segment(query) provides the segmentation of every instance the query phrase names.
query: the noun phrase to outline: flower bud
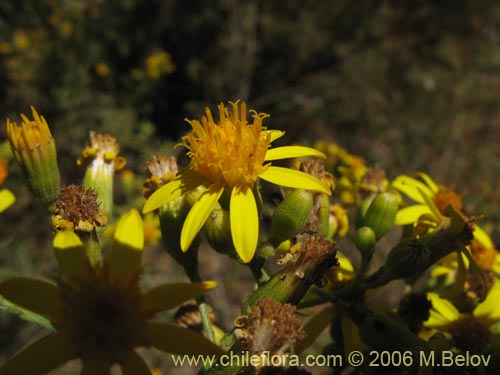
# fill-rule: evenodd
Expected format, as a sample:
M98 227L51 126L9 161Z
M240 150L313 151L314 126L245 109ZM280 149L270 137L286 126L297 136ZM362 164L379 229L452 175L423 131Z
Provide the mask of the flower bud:
M214 208L210 214L203 228L203 231L208 242L213 249L220 253L228 255L234 259L239 260L239 257L234 247L230 227L230 219L229 212L221 208Z
M43 204L45 208L49 208L58 197L60 186L60 176L57 162L56 145L46 121L43 116L39 116L34 107L31 107L34 120L30 120L25 115L21 114L23 121L20 126L13 122L7 119L7 134L14 156L21 168L23 174L27 182L27 185L33 196Z
M398 203L396 198L392 193L384 192L377 195L370 205L365 216L365 226L372 228L376 235L377 240L378 239L387 234L394 224L394 223L398 209Z
M358 229L355 236L355 244L358 249L363 257L370 257L373 253L375 247L376 241L376 236L374 231L369 227L365 226Z
M276 246L282 242L295 236L303 229L307 222L313 206L313 197L311 192L307 190L297 189L287 195L281 204L276 207L271 224L270 237L270 241Z
M384 273L394 279L398 279L409 278L417 275L429 266L431 252L429 248L423 241L418 238L405 238L393 247L387 256L386 260Z

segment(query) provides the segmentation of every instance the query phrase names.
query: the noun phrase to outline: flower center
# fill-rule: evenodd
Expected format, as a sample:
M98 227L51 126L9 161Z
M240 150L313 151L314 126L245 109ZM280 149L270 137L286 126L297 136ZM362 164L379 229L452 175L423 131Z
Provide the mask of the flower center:
M206 108L206 116L202 117L201 123L196 120L187 120L193 131L182 139L182 145L188 149L188 154L191 159L190 168L213 183L221 183L229 187L240 186L249 186L253 185L264 168L264 160L270 141L270 135L263 131L262 120L269 115L253 111L253 124L247 124L247 116L246 103L232 102L232 112L222 104L219 105L219 123L215 124L210 110Z
M465 350L480 351L484 349L489 342L491 335L488 328L473 316L463 316L452 324L450 327L450 333L452 336L455 346L460 349Z
M126 279L119 278L109 272L109 268L106 264L94 268L89 266L86 272L59 281L61 304L60 314L55 318L53 323L57 330L66 336L70 345L74 348L79 356L96 359L118 361L134 347L148 344L144 334L146 321L151 318L151 314L141 308L142 295L138 283L138 278Z
M441 213L444 213L444 211L450 204L454 210L458 212L462 212L462 199L463 193L459 194L455 192L453 188L440 187L436 194L434 198L434 203Z

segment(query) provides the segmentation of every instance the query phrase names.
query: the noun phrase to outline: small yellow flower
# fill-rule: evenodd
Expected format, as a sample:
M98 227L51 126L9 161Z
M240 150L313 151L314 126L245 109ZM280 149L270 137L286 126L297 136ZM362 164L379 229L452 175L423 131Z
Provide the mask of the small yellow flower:
M83 366L82 374L109 374L112 365L118 363L126 374L146 375L151 373L144 361L135 351L135 347L154 347L167 352L181 354L220 355L223 351L202 336L182 327L151 320L158 314L215 287L216 283L211 281L189 284L163 284L143 293L139 286L141 271L140 263L144 242L141 218L137 210L131 210L121 218L118 223L109 257L104 263L91 266L85 255L85 248L76 234L70 231L59 232L54 239L54 248L59 266L65 277L56 279L56 284L45 281L19 277L0 283L0 294L5 298L25 308L50 319L55 332L35 342L4 363L0 370L0 375L44 374L74 358L81 358Z
M57 161L56 145L44 116L39 116L34 107L31 107L34 120L30 120L25 115L21 114L23 121L20 126L8 119L6 123L8 137L14 157L20 166L23 173L28 183L28 187L32 193L45 207L49 207L55 200L59 194L60 184L60 178Z
M146 72L149 78L153 79L157 79L166 74L172 73L175 69L175 65L173 64L172 59L170 54L164 51L159 51L151 54L146 58L145 62Z
M95 64L95 70L98 75L102 77L106 77L107 76L111 73L111 69L108 64L107 64L103 62L97 62L99 63Z
M254 123L248 124L246 103L232 102L232 112L222 104L219 105L219 122L215 124L211 111L207 108L201 122L188 119L193 131L182 139L182 145L187 148L191 161L188 169L181 172L170 182L153 193L144 206L143 212L149 212L199 187L203 187L204 191L190 211L183 225L180 242L182 250L186 251L202 227L225 190L229 196L230 225L233 242L236 250L243 262L249 262L253 257L257 246L259 224L257 206L252 189L259 179L287 187L317 191L330 195L330 190L317 178L302 172L286 168L273 166L268 162L279 159L309 156L324 158L322 153L312 148L297 146L288 146L269 149L270 144L285 133L278 131L267 130L261 123L268 115L252 111Z
M427 327L450 333L454 345L460 349L467 350L479 350L483 349L488 345L492 345L497 348L500 347L500 334L491 331L491 327L500 321L500 311L498 308L498 301L500 297L500 282L496 279L493 285L489 292L485 301L477 305L471 314L462 314L458 310L450 301L443 299L436 293L428 293L428 297L432 303L432 307L429 319L423 324Z
M396 219L396 225L403 225L412 224L420 222L425 225L433 227L442 221L445 209L450 205L458 213L462 213L462 195L455 192L453 188L450 188L439 185L435 182L425 173L419 173L420 180L404 175L399 176L392 182L392 186L407 196L417 204L402 208L398 213Z

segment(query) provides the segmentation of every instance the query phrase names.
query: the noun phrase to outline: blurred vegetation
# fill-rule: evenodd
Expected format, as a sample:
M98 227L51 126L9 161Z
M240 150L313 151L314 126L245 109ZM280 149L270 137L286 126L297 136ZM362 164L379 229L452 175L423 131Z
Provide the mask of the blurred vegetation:
M500 87L500 5L494 0L339 1L319 0L291 0L286 2L237 0L186 1L134 0L9 0L0 2L0 103L3 117L17 121L19 112L28 113L31 104L47 118L58 144L59 164L68 183L78 181L84 173L74 166L91 130L116 135L131 170L138 175L134 192L138 194L146 160L158 152L168 152L188 128L183 118L198 118L206 106L239 98L247 100L250 108L271 114L270 127L288 131L288 139L312 143L319 139L338 141L341 146L386 170L389 177L418 170L430 173L438 181L466 192L467 211L484 214L488 221L487 229L497 244L500 238L498 201L500 196L500 108L497 93ZM42 213L19 183L20 173L12 163L10 176L5 185L18 195L18 203L0 216L0 247L11 251L0 253L0 264L9 265L9 272L36 273L50 258L50 243L44 240L48 228L38 225ZM129 194L121 185L122 205L130 207ZM6 345L11 334L0 335L0 344ZM4 127L0 127L0 140L6 140Z

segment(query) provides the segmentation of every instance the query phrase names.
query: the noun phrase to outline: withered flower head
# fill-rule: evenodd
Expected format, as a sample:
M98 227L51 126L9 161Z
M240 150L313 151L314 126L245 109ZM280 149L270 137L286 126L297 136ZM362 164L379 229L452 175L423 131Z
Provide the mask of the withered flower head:
M90 143L88 143L77 163L79 165L86 165L98 159L98 164L102 163L111 165L115 171L121 170L125 166L126 162L124 158L118 156L120 147L115 138L109 135L96 133L92 131L90 133Z
M247 317L239 317L235 323L238 328L235 329L235 336L242 346L248 350L253 354L258 355L268 351L271 356L285 355L290 352L297 343L306 337L303 330L302 323L296 313L296 307L290 304L282 304L273 300L269 297L265 297L258 302L250 311Z
M147 170L146 172L148 177L143 185L143 193L146 199L156 190L169 182L177 175L178 171L177 159L174 156L158 155L149 160L147 164Z
M179 307L174 316L176 323L180 324L188 328L201 334L203 331L203 327L200 313L197 304L193 301L189 301L191 302L186 302ZM213 324L215 320L215 316L212 309L210 305L206 305L209 318Z
M52 224L55 230L68 230L90 232L97 227L101 227L107 224L107 218L103 215L98 202L98 195L93 189L85 189L85 187L78 185L70 185L62 188L59 197L55 203L54 213L52 217Z

